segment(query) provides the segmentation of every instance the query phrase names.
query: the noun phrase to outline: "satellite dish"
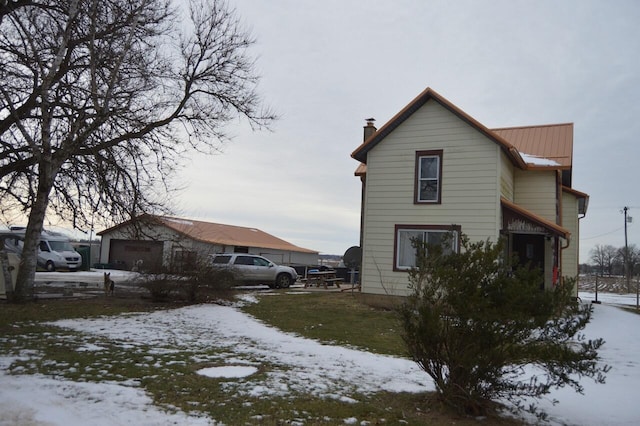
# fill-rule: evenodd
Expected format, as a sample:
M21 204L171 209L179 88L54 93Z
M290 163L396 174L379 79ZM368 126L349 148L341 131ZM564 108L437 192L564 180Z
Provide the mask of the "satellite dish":
M352 269L359 269L362 259L362 249L358 246L355 246L348 248L343 257L343 261L346 267Z

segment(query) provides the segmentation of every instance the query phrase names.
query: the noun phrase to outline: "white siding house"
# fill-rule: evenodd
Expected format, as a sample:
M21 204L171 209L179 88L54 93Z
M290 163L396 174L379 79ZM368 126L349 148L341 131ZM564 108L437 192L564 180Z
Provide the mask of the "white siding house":
M363 255L360 280L363 293L406 295L408 290L408 270L414 265L415 253L409 241L415 237L436 241L447 231L463 232L473 241L490 239L495 242L502 236L508 237L510 251L519 253L544 270L546 287L556 284L561 262L557 252L571 241L570 234L578 232L577 226L565 230L559 214L561 185L567 166L535 155L540 153L527 144L527 154L521 155L516 145L503 137L501 132L515 142L524 134L529 138L531 128L490 130L430 89L426 89L378 131L370 121L365 128L365 140L351 156L362 163L356 172L363 182L361 237ZM554 126L545 131L558 133Z

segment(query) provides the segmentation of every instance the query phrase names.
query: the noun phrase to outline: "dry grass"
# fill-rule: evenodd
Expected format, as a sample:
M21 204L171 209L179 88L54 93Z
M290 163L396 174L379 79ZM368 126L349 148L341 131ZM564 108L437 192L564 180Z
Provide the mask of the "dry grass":
M143 348L125 350L116 342L94 341L105 349L98 357L85 353L81 356L70 348L83 345L97 337L71 333L43 323L64 318L79 318L164 309L184 306L183 302L155 304L137 292L121 292L115 297L98 296L90 299L70 299L44 300L23 305L0 305L0 355L25 350L44 354L36 361L17 361L12 367L13 374L41 374L73 380L92 381L114 381L136 379L161 407L176 407L185 411L201 411L226 424L261 425L289 424L296 422L307 425L344 425L343 418L355 417L370 424L441 425L519 425L523 423L507 418L495 417L480 419L461 416L450 412L438 402L434 394L379 393L372 395L358 395L356 404L312 397L305 394L295 394L285 398L260 399L229 394L213 380L194 374L196 366L177 360L189 360L193 354L186 348L177 350L165 360L153 355L155 364L162 364L162 368L151 368L143 361L150 356ZM271 325L312 338L398 356L404 353L394 314L383 299L369 300L358 294L337 293L291 294L283 290L269 297L262 297L259 303L247 306L246 310ZM219 348L210 348L208 353L198 356L216 358ZM262 373L266 374L272 366L264 365Z
M599 293L603 292L620 294L631 293L635 293L638 283L638 277L633 277L630 281L630 287L627 286L626 278L618 276L605 276L585 275L579 277L578 287L579 291L595 291L597 283Z

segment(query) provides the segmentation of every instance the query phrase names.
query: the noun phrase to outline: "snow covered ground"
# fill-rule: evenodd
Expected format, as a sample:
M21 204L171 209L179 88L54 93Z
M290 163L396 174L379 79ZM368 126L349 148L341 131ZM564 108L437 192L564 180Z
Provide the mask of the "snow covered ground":
M428 376L409 360L323 344L268 327L232 306L198 305L175 310L104 318L64 320L56 322L57 326L83 332L89 337L100 336L132 346L152 345L160 353L176 347L196 349L213 346L225 349L223 363L229 367L201 370L199 374L223 377L243 377L229 385L229 391L254 395L282 395L303 390L321 397L350 401L356 389L360 392L395 391L418 392L433 389ZM0 356L0 425L176 425L216 425L215 419L179 412L171 415L153 405L151 399L134 383L84 383L33 375L9 375L5 372L14 358ZM595 385L585 379L585 396L568 389L555 390L550 397L561 401L554 407L549 401L541 404L551 417L551 425L636 425L640 418L640 405L637 400L640 368L637 358L640 354L640 316L607 304L608 295L598 294L603 305L596 305L593 320L586 329L587 338L603 337L607 342L601 351L602 361L612 366L605 385ZM263 380L252 379L251 373L261 363L269 363L271 370ZM635 304L635 298L615 298L614 303ZM35 359L38 354L24 353L21 358ZM594 296L587 293L580 295L583 300L592 300ZM97 346L87 345L86 350L102 350ZM357 424L357 419L349 418L346 423Z

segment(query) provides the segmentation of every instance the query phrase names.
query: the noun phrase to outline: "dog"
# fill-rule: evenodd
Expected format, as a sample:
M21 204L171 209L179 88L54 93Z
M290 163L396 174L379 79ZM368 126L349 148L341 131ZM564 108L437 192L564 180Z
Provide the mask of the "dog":
M105 296L108 296L109 294L113 295L114 293L115 282L110 278L110 273L104 273L104 288Z

